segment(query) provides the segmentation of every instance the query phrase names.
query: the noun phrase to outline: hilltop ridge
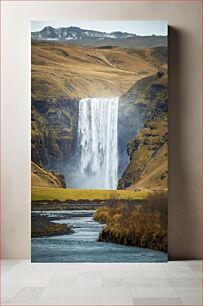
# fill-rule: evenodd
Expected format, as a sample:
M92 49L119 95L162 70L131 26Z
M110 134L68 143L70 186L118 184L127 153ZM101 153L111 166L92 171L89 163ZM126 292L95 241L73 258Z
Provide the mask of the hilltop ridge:
M104 32L86 29L81 29L83 28L73 26L67 27L63 27L55 28L51 26L47 26L39 31L35 31L31 32L31 36L32 40L41 41L47 41L64 42L70 44L77 44L85 46L94 47L109 45L121 47L126 48L143 48L148 47L167 46L167 37L154 35L148 36L140 36L134 33L122 32L123 31Z

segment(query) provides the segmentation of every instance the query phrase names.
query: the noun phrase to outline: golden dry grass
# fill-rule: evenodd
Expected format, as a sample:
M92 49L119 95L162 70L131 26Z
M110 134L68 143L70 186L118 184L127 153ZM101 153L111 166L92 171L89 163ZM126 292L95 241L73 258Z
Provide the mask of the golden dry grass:
M32 186L41 187L63 187L61 182L57 176L53 172L46 170L33 162L31 162L31 182Z
M111 206L98 208L94 215L94 220L106 224L99 236L99 241L108 241L116 243L132 245L140 247L149 248L160 251L167 251L167 192L156 192L149 194L144 203L140 205L134 205L131 202L127 203L120 201L114 202Z
M91 48L50 42L46 43L42 42L32 42L32 99L43 98L56 98L59 96L64 96L74 98L79 98L101 96L114 96L123 94L133 84L144 76L151 75L157 71L158 60L153 54L153 49L143 49L141 54L140 50L114 47L109 49Z

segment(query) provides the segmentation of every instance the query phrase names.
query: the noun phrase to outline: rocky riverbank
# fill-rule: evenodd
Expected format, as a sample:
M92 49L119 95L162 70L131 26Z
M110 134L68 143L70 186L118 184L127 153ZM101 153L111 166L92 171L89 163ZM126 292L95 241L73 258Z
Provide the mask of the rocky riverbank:
M72 227L66 224L59 224L51 222L52 218L50 221L50 217L34 214L33 214L31 218L31 222L32 226L31 227L31 236L32 238L50 236L65 235L74 233ZM54 218L55 221L58 218Z

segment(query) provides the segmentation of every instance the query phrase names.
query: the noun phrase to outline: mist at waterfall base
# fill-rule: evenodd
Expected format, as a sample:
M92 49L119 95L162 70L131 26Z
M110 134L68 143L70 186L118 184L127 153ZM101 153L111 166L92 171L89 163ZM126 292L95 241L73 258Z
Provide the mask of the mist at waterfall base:
M76 147L73 156L69 159L67 164L63 166L62 172L65 174L66 182L68 188L87 189L117 190L118 181L130 161L127 152L127 142L132 139L138 131L143 125L135 109L133 116L134 120L130 121L123 110L119 108L119 97L101 97L99 98L86 98L79 101L78 121Z
M89 189L97 189L110 190L117 189L118 175L118 97L112 97L110 98L87 98L80 100L79 105L78 132L76 160L77 160L77 165L71 179L70 183L72 188Z

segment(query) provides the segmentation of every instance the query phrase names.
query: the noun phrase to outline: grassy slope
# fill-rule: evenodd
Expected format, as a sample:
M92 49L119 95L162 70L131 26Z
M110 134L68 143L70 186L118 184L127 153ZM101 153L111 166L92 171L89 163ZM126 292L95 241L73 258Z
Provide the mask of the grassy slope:
M32 99L55 99L61 96L72 98L79 98L101 96L112 96L120 95L127 91L129 87L142 77L153 74L162 63L160 60L164 48L151 49L129 49L115 47L111 48L87 48L79 46L67 45L62 43L40 42L32 42Z
M56 199L62 201L69 200L87 200L85 199L92 200L99 199L101 200L105 200L114 198L119 199L126 199L130 200L137 199L144 199L148 194L148 192L138 192L122 190L117 191L107 190L90 190L74 189L52 188L36 187L32 187L32 201L49 200L54 200Z
M32 186L43 187L57 187L55 188L65 187L65 182L63 176L50 171L44 169L33 162L31 162L31 178Z

